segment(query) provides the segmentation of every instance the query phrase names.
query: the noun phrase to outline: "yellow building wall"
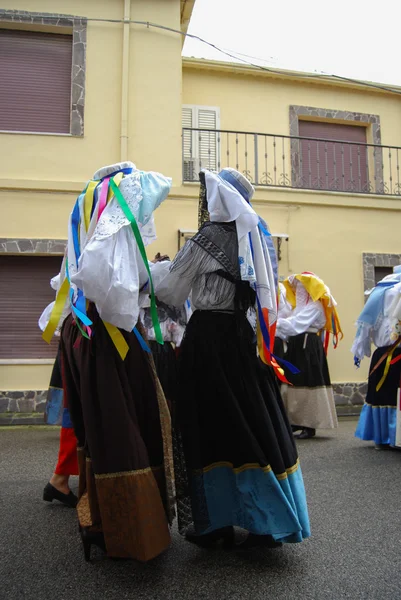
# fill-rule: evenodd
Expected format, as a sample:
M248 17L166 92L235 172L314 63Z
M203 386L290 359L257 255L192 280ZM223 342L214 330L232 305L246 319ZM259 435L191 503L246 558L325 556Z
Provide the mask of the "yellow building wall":
M123 157L134 161L139 168L157 170L173 177L173 187L169 198L155 213L158 240L147 249L150 257L159 251L174 256L178 248L178 230L196 230L198 185L182 184L181 129L181 104L220 106L220 125L222 129L244 130L289 135L289 105L294 104L380 115L381 121L382 143L398 145L401 139L401 115L397 98L390 95L260 77L184 68L182 79L181 36L131 24L128 89L128 155ZM87 33L85 127L85 137L12 134L0 134L0 237L66 239L67 219L77 195L93 172L102 165L121 160L121 122L123 25L88 21ZM275 233L287 233L290 239L282 245L281 275L307 270L315 271L327 282L337 300L345 337L338 350L328 353L333 382L362 381L367 377L367 365L355 371L350 348L354 333L354 322L363 304L362 252L401 253L399 238L401 201L393 198L258 188L255 195L254 206ZM4 0L3 8L74 14L94 18L122 19L124 0L100 0L96 1L59 0L56 10L51 0L17 0ZM0 365L0 389L47 389L51 365ZM157 22L176 29L180 28L179 1L175 0L131 0L131 19Z
M289 105L296 105L380 115L382 144L400 146L401 134L401 116L399 108L399 96L370 91L368 87L360 90L344 87L340 87L273 78L260 75L246 75L186 67L184 61L183 78L183 103L213 106L220 107L220 123L221 129L289 135Z
M181 185L181 86L182 64L181 57L182 39L180 35L168 31L131 24L129 28L128 79L123 81L123 23L88 21L87 26L84 136L0 133L0 237L67 239L67 221L74 202L85 183L99 167L123 160L132 160L140 169L157 170L173 178L175 187ZM1 8L52 14L69 14L95 19L124 19L124 0L33 0L4 0ZM0 364L0 390L47 389L52 365L30 365ZM130 0L130 19L154 23L180 30L180 0ZM128 87L127 136L127 154L121 157L121 108L124 85ZM173 248L174 233L166 238Z
M307 270L317 273L329 286L337 301L344 337L337 350L329 349L329 364L333 382L360 382L366 380L368 373L368 360L363 361L361 369L355 370L350 350L355 332L354 323L364 303L363 272L362 256L364 252L401 254L401 201L393 197L368 196L273 188L257 188L253 204L258 213L268 222L273 233L287 233L290 239L282 244L282 258L279 269L282 276ZM382 144L401 145L401 115L398 97L364 90L360 91L339 87L317 85L252 75L231 74L189 67L183 65L183 103L220 107L220 129L289 135L289 105L298 105L380 115ZM288 160L289 146L286 150Z

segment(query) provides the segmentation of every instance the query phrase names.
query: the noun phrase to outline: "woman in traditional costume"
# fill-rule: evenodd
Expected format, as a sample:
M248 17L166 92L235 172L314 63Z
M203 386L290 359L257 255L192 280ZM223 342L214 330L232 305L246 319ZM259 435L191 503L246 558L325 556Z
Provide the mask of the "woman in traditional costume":
M401 357L400 341L397 335L393 335L391 308L399 295L401 276L401 267L396 267L393 274L386 277L378 283L376 287L370 291L367 301L357 321L357 331L352 348L354 356L354 363L358 367L365 356L370 357L372 342L376 348L370 362L367 396L360 415L355 435L362 440L373 441L377 450L385 449L391 446L395 446L397 395L401 379L401 360L396 359Z
M292 311L292 307L289 303L286 298L286 289L282 282L279 282L278 285L279 289L278 298L278 319L286 318L290 315ZM284 358L286 350L286 345L284 339L280 338L281 332L276 330L276 335L274 345L274 354L280 358Z
M337 313L335 301L325 283L314 274L305 272L299 275L293 275L285 280L286 298L293 308L289 316L278 319L276 335L287 342L288 346L285 358L300 371L296 374L285 371L291 385L282 386L283 397L289 419L294 431L301 431L297 438L304 439L315 436L317 428L328 429L338 426L333 390L331 384L326 355L330 333L333 333L336 347L338 335L342 335ZM321 332L327 333L323 342Z
M141 334L139 315L142 288L149 287L157 340L162 343L151 273L139 229L151 224L152 213L168 194L172 181L159 174L141 172L129 161L100 169L79 197L70 217L67 258L62 265L60 284L53 312L43 336L48 340L57 328L61 328L61 355L64 392L78 441L78 457L80 469L78 515L86 559L90 558L90 548L93 543L103 547L109 556L150 560L165 550L170 544L169 522L172 518L172 478L170 417L165 398L155 372L153 361Z
M68 406L65 405L64 398L61 371L61 357L59 348L53 367L47 397L45 416L45 422L49 425L61 425L60 433L58 459L52 476L43 491L43 500L50 502L57 500L66 506L75 508L78 500L77 496L72 492L69 486L69 477L78 475L77 442L70 416Z
M239 172L225 168L219 175L206 171L200 175L205 184L201 194L201 211L210 213L210 219L184 247L172 262L169 275L158 286L158 298L171 305L181 306L190 294L194 312L187 326L181 349L179 388L177 407L177 434L183 452L175 457L179 528L188 540L202 546L210 546L221 540L231 546L234 542L234 526L240 527L250 532L242 547L257 545L280 546L282 542L299 542L310 535L304 486L296 448L273 371L263 369L259 364L253 330L246 317L247 310L258 303L258 320L263 319L263 327L268 328L274 324L277 312L274 278L265 238L266 230L249 203L255 189Z

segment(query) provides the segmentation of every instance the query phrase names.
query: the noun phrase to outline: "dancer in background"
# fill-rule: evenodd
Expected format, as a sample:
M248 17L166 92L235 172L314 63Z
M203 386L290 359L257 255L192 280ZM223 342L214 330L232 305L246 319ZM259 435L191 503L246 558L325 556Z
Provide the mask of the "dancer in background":
M208 171L201 173L201 213L210 213L210 219L177 255L171 265L170 272L158 287L158 298L170 305L181 306L190 295L194 312L187 326L181 349L177 420L184 458L176 462L176 476L183 464L188 482L177 481L177 500L180 530L188 540L201 546L212 546L222 539L227 546L234 543L234 525L247 530L249 534L242 547L265 545L271 547L280 546L282 542L299 542L310 535L304 487L296 448L273 370L263 370L257 356L254 334L246 316L247 309L255 307L257 295L266 327L274 324L277 312L274 278L262 224L249 202L255 189L238 171L225 169L218 175Z
M279 301L278 308L278 319L284 319L288 317L291 313L293 309L289 303L286 298L286 289L283 283L279 281L278 285L279 289L278 297ZM284 358L286 351L287 346L284 340L279 336L282 335L280 330L276 331L276 335L274 345L274 353L278 358Z
M334 335L336 347L338 335L342 336L336 308L336 303L328 288L320 278L311 273L305 272L299 275L293 275L285 280L286 300L294 308L289 315L278 319L276 335L289 344L284 358L299 369L299 374L286 373L288 380L292 385L282 387L283 398L292 427L294 431L301 431L297 438L305 439L315 436L317 428L328 429L338 426L333 390L331 384L326 355L330 332ZM323 345L320 332L326 332L326 338Z
M57 500L63 504L70 507L75 508L78 500L76 495L70 490L69 483L70 476L78 476L77 443L68 408L64 402L63 387L62 383L60 357L60 350L59 348L53 368L47 398L46 411L45 415L46 423L50 425L61 425L58 459L56 467L52 476L43 491L43 500L50 502Z
M370 357L372 344L376 347L370 362L367 396L360 415L355 435L362 440L374 441L376 450L380 450L395 446L397 394L401 379L401 361L396 358L401 356L401 350L398 344L394 347L395 341L393 335L391 309L399 294L401 278L401 266L394 268L394 274L387 276L379 282L375 288L370 291L365 305L357 321L357 331L352 347L355 364L358 368L364 357Z

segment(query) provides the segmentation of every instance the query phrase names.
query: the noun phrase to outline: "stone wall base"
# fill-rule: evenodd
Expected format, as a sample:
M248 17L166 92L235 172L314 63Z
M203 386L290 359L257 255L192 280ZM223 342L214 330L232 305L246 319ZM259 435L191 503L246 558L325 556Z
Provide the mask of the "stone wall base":
M23 391L0 391L0 414L9 413L39 413L43 414L46 406L47 390L36 391L30 390Z
M333 388L335 399L336 407L342 407L346 406L352 408L360 408L364 403L366 397L368 385L367 381L365 382L360 382L334 383Z
M34 391L32 390L24 391L0 391L0 425L13 424L39 424L44 423L43 415L46 404L47 390ZM361 383L348 382L333 384L336 407L339 416L354 415L359 413L367 392L367 382Z

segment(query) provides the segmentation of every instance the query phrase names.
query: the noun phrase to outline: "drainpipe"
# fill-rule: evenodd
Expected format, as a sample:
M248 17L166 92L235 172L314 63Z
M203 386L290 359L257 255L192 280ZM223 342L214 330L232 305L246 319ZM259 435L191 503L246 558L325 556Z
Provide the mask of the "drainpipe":
M131 0L124 0L124 14L123 37L122 66L121 102L120 153L120 160L125 162L128 158L128 114L129 80L129 61L130 39L130 18Z

